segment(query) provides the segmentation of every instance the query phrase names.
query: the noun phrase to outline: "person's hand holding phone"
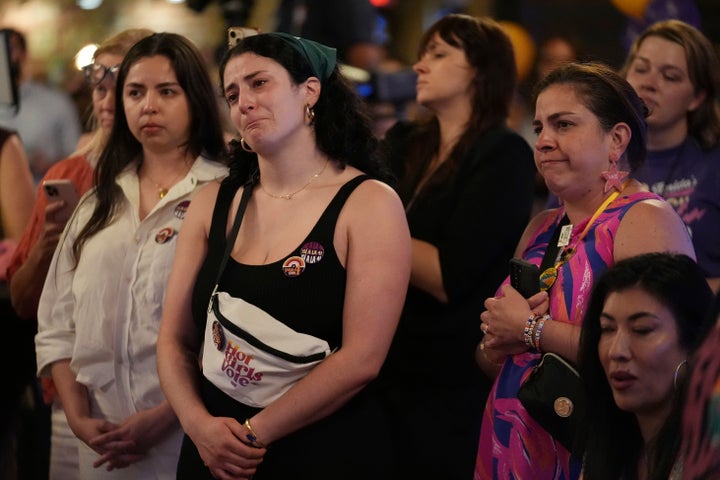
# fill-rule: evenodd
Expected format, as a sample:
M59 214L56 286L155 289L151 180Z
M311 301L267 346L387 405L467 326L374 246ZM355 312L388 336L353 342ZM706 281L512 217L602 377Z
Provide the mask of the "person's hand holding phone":
M64 225L72 215L77 205L79 198L75 185L69 179L53 179L43 181L43 188L48 199L48 204L59 203L58 201L62 201L61 206L53 208L52 212L54 216L54 220Z
M481 314L481 329L484 334L482 348L493 349L493 357L499 357L521 353L529 349L525 343L523 334L527 321L531 314L543 314L549 309L549 301L547 293L540 291L539 282L539 268L535 265L520 259L513 258L510 262L510 285L503 285L500 297L488 298L485 302L486 311Z
M77 204L78 200L78 195L74 185L67 179L59 180L46 180L43 184L43 189L48 199L48 203L45 210L45 214L41 232L37 244L38 248L45 254L52 254L56 247L66 224L72 215Z

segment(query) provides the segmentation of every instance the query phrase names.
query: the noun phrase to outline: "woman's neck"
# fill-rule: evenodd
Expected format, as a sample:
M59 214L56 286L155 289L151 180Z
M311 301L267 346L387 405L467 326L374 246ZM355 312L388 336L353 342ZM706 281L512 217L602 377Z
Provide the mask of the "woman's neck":
M449 155L453 148L454 148L465 132L467 127L467 120L458 120L458 117L438 116L440 140L439 140L437 161L443 162Z
M285 148L277 152L272 152L268 155L258 155L258 164L260 172L260 181L270 192L286 192L295 188L320 171L328 163L329 157L325 154L314 144L297 145L297 148Z
M188 152L186 152L182 149L175 149L175 150L161 153L155 152L143 151L141 164L138 171L152 176L152 178L168 178L176 176L180 172L187 172L194 162L194 156Z
M680 122L675 125L660 129L656 128L652 129L648 128L647 141L647 149L650 151L655 151L664 150L678 146L685 140L688 135L687 122Z
M668 409L664 414L656 411L645 414L635 414L644 444L645 451L649 450L657 439L658 434L668 419L670 413Z
M580 223L584 220L592 216L603 203L612 193L612 191L604 193L602 188L587 193L581 197L571 200L564 200L563 204L565 212L569 219L571 224L576 225Z
M583 194L577 194L571 198L563 197L562 202L565 213L568 217L571 224L578 224L587 218L592 216L603 204L607 199L617 191L613 188L606 192L604 190L604 184L599 184ZM626 178L622 183L622 190L619 195L627 195L646 190L641 183L631 178Z

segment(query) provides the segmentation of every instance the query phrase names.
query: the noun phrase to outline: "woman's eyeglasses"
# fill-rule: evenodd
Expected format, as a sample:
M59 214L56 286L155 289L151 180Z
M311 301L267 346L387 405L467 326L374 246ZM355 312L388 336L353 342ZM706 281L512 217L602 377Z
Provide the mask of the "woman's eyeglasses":
M120 65L119 64L111 67L107 67L101 64L93 63L83 67L83 72L86 79L90 85L94 87L99 84L109 75L113 82L115 82Z

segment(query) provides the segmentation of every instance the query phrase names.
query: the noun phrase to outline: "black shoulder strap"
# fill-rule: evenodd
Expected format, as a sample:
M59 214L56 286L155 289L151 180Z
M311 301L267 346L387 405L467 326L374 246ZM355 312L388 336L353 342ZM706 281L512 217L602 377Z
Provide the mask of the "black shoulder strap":
M208 314L212 307L213 300L217 291L219 282L223 273L235 242L242 220L254 186L254 176L251 176L249 181L245 183L241 199L232 228L228 236L224 253L216 277L215 285L211 294L210 302L208 308Z
M558 242L562 228L569 223L569 218L565 214L560 222L555 228L547 246L540 267L540 272L545 272L549 267L554 266L557 260L560 248Z
M233 199L240 185L226 178L219 187L209 233L208 238L209 243L208 248L209 252L220 252L225 249L227 217ZM220 256L219 253L217 256L219 261Z
M355 189L359 185L366 180L373 178L366 174L362 174L355 177L344 184L338 191L324 212L323 216L337 216L344 205L345 202L350 195Z

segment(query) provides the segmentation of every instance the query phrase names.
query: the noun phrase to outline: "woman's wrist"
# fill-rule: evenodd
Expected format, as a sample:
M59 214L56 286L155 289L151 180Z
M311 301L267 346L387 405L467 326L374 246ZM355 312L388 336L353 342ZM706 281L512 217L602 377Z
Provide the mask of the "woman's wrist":
M527 318L525 326L523 330L523 342L526 347L530 350L534 350L533 334L535 330L539 314L535 312L531 312Z
M538 352L542 352L541 343L541 338L543 329L545 325L546 321L553 320L549 314L545 314L541 318L537 317L535 322L531 336L532 338L532 350Z
M250 444L254 447L259 448L266 448L265 444L261 441L253 428L249 418L247 418L243 425L247 429L248 433L246 434L246 438Z

